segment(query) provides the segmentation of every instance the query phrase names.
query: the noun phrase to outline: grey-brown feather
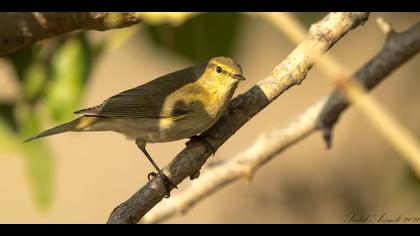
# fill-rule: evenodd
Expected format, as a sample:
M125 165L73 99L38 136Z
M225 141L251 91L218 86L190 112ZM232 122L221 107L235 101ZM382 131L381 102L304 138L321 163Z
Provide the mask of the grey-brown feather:
M175 109L169 110L163 107L165 100L164 100L168 95L190 83L195 82L200 76L204 72L206 64L202 64L198 70L191 67L165 75L145 84L125 91L111 97L98 106L80 110L75 112L77 114L85 114L109 117L149 118L166 118L184 115L193 110L186 104L179 104Z

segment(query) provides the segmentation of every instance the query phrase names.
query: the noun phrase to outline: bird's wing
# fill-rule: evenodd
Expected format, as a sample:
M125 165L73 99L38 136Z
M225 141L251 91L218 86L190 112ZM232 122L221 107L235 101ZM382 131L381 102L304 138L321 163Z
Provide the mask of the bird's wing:
M177 104L176 108L164 106L165 98L170 94L188 84L194 82L197 76L196 76L191 68L187 68L164 76L145 84L123 92L111 97L98 106L81 110L74 112L77 114L84 114L108 117L148 118L158 118L181 117L194 110L186 104Z

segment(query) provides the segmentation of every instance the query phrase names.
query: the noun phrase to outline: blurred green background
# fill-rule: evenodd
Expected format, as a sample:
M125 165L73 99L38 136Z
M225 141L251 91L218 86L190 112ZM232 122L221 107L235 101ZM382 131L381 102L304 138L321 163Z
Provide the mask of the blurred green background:
M151 167L134 145L117 134L108 132L83 134L67 133L38 141L23 144L22 141L44 129L76 117L72 111L98 104L107 98L123 90L140 85L159 76L219 55L232 57L240 63L248 80L239 87L237 94L245 91L266 75L292 51L294 46L281 31L263 19L239 13L204 13L190 16L181 21L163 17L157 20L151 17L138 25L127 28L102 32L85 32L71 33L39 42L0 59L0 193L0 223L104 223L112 209L131 195L144 183ZM357 111L351 108L343 115L335 131L332 151L326 151L320 134L313 135L283 153L258 172L254 181L249 185L238 182L213 195L183 217L176 217L169 221L175 223L320 223L341 223L350 213L405 214L420 217L420 183L400 157ZM224 145L210 161L219 161L233 156L247 145L260 133L289 120L332 89L329 80L315 67L302 85L289 91L252 120ZM419 114L420 101L417 89L420 83L417 77L420 60L418 56L397 71L372 93L379 101L419 137L420 131ZM375 23L376 17L382 16L389 20L397 30L404 30L420 20L420 13L373 13L366 24L349 33L331 51L340 61L354 71L376 54L383 44L384 36ZM151 151L162 167L183 148L185 140L171 143L151 145ZM296 13L297 17L307 26L323 17L326 13ZM184 181L174 195L190 182Z

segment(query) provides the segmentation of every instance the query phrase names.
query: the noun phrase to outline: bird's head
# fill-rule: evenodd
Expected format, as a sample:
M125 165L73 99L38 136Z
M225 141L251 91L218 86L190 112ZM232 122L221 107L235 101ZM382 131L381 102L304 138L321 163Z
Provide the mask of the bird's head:
M227 57L214 57L208 61L205 72L204 73L209 77L213 79L218 80L221 82L228 81L226 82L232 81L239 82L237 81L245 80L245 78L242 74L242 71L241 66L232 59Z

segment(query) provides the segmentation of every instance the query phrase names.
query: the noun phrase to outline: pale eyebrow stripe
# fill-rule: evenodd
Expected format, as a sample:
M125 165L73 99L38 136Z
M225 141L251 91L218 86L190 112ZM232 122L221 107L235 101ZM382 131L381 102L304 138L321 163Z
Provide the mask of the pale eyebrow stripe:
M209 64L208 64L211 68L215 68L217 66L221 66L221 67L223 70L222 74L223 72L223 74L227 74L231 76L233 76L236 74L231 71L227 70L226 69L226 65L220 65L213 62L209 62ZM242 69L240 67L240 69L242 73Z

